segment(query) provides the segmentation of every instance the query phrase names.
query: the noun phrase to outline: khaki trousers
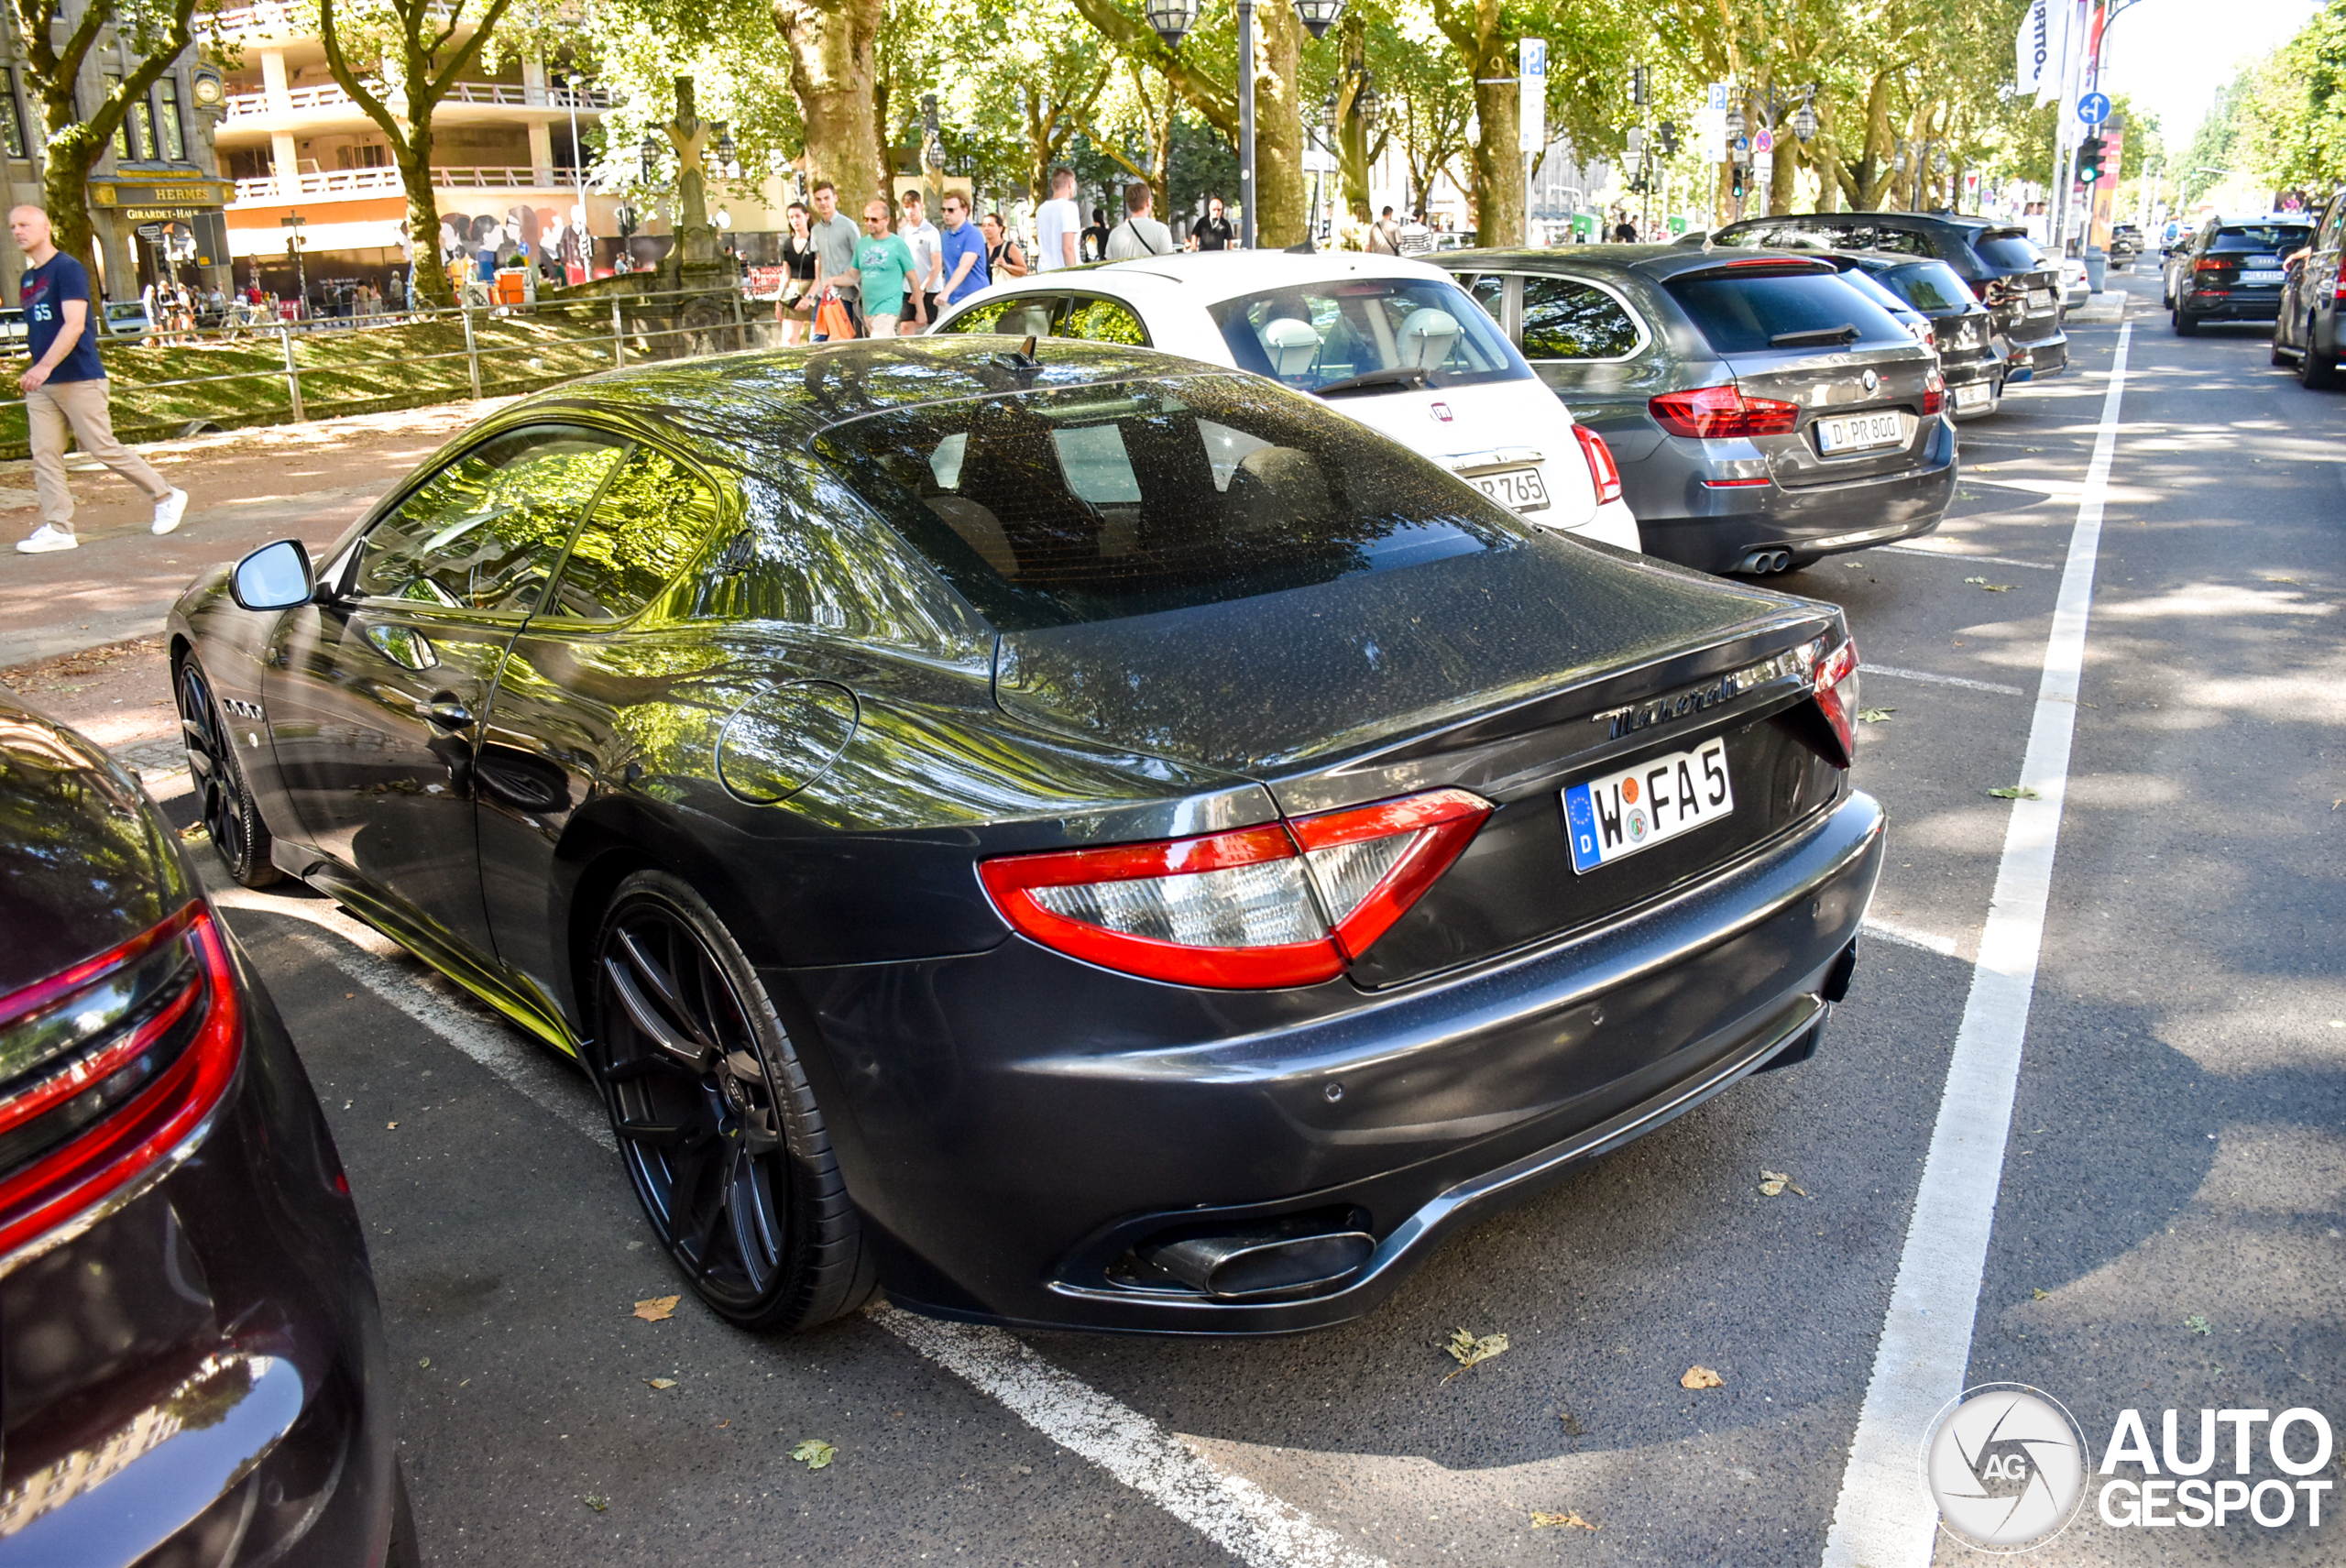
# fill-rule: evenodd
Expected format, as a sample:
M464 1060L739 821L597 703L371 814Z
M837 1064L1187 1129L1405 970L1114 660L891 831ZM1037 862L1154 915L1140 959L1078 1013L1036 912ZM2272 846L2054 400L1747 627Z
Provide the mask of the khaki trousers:
M118 441L111 430L107 380L102 378L47 383L25 395L36 488L43 521L60 532L72 533L74 505L64 465L65 436L69 426L82 450L159 501L169 494L171 487L147 462Z

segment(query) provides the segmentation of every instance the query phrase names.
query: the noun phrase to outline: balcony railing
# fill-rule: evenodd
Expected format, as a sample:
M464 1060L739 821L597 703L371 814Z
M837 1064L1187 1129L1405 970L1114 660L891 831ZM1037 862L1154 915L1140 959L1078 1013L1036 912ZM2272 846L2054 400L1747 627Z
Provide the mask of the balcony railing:
M611 106L611 95L602 89L531 88L516 84L490 82L458 82L442 102L472 104L602 111ZM338 85L329 84L290 89L282 111L271 103L268 92L228 94L225 101L228 120L266 116L280 112L299 112L355 106L349 94ZM405 96L392 92L386 100L395 105Z
M401 192L405 187L396 168L366 169L303 173L289 183L269 176L236 181L236 200L239 203L266 203L310 197L349 197ZM525 166L436 168L432 170L433 185L448 189L569 189L576 177L572 170L559 168L549 170L551 180L540 180L537 170Z

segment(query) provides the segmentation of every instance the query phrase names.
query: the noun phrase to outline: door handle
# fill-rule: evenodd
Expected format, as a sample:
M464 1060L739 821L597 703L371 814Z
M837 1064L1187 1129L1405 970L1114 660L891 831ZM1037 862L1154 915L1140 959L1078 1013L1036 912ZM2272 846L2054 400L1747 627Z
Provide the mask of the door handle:
M452 699L435 700L422 707L422 714L434 728L451 730L464 729L474 724L473 717L462 703Z

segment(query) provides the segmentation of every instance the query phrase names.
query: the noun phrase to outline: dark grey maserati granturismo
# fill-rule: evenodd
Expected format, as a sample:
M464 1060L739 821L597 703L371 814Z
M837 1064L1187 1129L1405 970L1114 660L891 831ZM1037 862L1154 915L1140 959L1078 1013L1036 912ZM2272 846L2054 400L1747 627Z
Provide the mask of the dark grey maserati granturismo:
M843 345L617 372L510 406L436 455L316 562L285 541L200 579L171 614L170 652L211 839L247 885L295 875L361 914L592 1073L653 1229L697 1292L743 1326L803 1329L887 1295L941 1316L1077 1329L1261 1332L1321 1327L1367 1310L1453 1229L1760 1069L1807 1058L1848 982L1884 840L1880 808L1848 784L1858 662L1837 610L1528 527L1454 477L1322 405L1263 379L1119 345L953 336Z

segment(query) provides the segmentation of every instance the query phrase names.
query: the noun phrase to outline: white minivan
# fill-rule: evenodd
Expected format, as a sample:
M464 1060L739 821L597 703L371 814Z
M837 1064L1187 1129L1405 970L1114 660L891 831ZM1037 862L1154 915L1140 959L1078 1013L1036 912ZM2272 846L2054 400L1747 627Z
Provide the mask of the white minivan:
M1344 413L1427 456L1532 522L1633 550L1640 547L1635 519L1620 498L1619 474L1600 436L1581 427L1479 308L1437 267L1370 253L1188 252L1060 270L1006 280L945 309L931 332L981 332L1128 343L1258 373L1323 399Z

